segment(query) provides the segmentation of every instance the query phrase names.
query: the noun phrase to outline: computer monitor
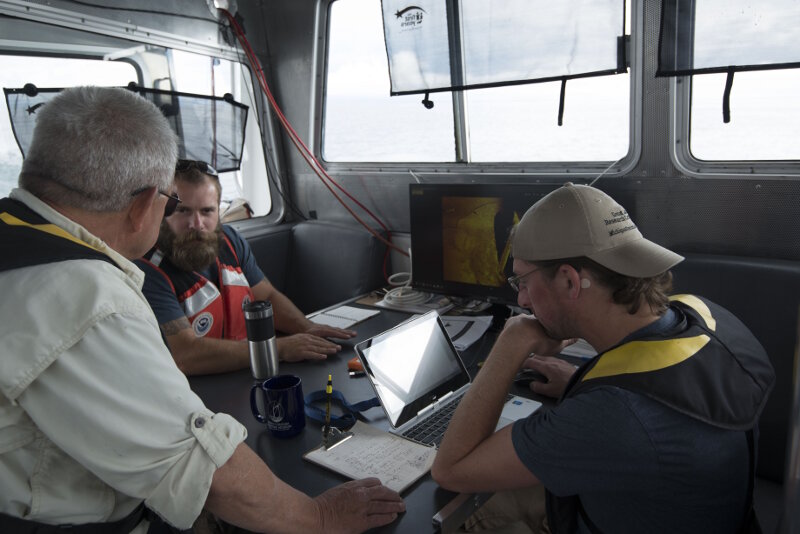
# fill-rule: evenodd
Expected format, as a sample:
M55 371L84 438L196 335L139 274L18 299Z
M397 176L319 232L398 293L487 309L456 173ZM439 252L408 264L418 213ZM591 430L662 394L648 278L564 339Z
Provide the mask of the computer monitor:
M510 232L528 208L546 193L540 186L535 188L524 184L410 184L410 201L412 284L415 289L454 296L484 300L495 303L515 304L517 295L507 283L507 278L512 275Z

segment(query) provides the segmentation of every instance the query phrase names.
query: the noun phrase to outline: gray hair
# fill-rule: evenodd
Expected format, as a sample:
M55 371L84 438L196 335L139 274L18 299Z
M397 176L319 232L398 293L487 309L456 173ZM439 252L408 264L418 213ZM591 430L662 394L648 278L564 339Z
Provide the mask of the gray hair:
M176 136L166 119L156 106L134 93L126 89L85 86L64 89L39 111L33 138L19 177L19 185L44 200L89 211L121 211L131 202L133 193L154 186L163 191L168 190L172 183L177 157Z

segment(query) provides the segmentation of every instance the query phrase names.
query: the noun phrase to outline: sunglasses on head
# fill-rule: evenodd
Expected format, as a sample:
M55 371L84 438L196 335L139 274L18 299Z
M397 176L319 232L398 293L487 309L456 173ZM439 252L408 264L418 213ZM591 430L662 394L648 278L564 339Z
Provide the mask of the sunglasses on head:
M176 193L171 195L158 189L158 193L167 197L167 201L165 205L164 212L164 217L168 217L172 215L181 201ZM149 186L144 188L140 188L133 192L131 196L136 196L151 188Z
M204 161L200 161L184 159L178 159L176 166L176 172L184 172L194 168L204 173L214 177L218 177L218 173L216 169Z

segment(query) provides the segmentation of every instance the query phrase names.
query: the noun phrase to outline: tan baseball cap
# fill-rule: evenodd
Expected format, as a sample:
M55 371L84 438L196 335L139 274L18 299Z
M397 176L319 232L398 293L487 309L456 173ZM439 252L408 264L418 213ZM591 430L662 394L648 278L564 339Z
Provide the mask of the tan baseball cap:
M644 238L624 208L604 192L589 186L567 183L541 199L528 209L515 229L512 245L512 253L515 258L530 261L561 259L584 256L613 271L630 277L645 278L659 275L682 261L683 257L659 245Z

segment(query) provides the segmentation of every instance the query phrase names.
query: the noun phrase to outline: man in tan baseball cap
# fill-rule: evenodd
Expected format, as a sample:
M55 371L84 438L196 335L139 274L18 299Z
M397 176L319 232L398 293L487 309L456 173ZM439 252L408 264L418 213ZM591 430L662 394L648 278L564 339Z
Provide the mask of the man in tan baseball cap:
M512 235L513 275L507 282L518 292L518 304L533 314L510 318L450 423L432 469L433 478L446 489L465 492L501 491L465 523L465 530L509 529L515 532L542 531L544 522L552 532L733 532L752 524L752 469L754 429L775 377L763 348L742 323L728 311L695 295L671 295L671 268L684 258L644 238L624 208L598 188L568 183L540 199L525 214ZM532 391L561 399L553 409L539 411L509 427L494 432L509 386L520 368L532 368L545 378L531 383ZM575 338L584 338L599 354L578 368L555 356ZM542 489L547 493L546 516Z
M543 198L527 211L516 228L512 248L513 258L530 261L554 260L584 256L619 274L637 278L653 277L665 273L685 258L644 238L624 208L604 192L592 187L568 183Z

